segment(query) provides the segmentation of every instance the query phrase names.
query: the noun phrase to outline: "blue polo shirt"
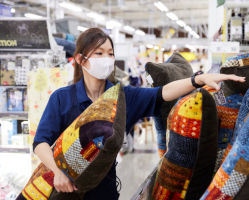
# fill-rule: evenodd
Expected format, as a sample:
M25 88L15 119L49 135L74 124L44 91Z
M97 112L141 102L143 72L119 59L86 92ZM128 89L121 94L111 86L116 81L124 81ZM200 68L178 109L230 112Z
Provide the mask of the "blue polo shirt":
M68 87L61 88L52 93L39 124L34 140L34 148L40 143L47 142L51 147L61 134L75 119L72 119L70 112L72 107L71 90L70 86L66 86ZM160 113L162 102L162 88L159 87L155 88L136 88L128 86L124 86L124 90L126 102L126 132L128 133L134 124L141 118L157 115ZM100 184L95 188L91 190L85 194L84 200L93 200L97 199L106 200L114 200L118 199L116 188L116 178L115 163L108 174ZM82 79L78 82L76 84L78 107L82 113L88 106L92 104L91 99L87 95L85 90L83 76ZM107 80L106 82L105 91L114 85Z

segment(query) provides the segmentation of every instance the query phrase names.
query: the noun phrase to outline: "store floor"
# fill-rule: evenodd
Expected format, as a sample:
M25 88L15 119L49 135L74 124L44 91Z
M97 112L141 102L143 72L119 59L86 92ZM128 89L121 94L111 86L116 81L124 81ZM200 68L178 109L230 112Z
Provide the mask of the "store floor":
M130 200L131 198L136 192L140 186L145 180L155 167L159 161L159 156L157 150L156 136L156 132L154 128L154 143L152 140L152 134L150 130L147 133L148 140L146 145L145 142L145 132L144 129L140 137L135 136L134 143L135 150L134 153L130 153L126 154L122 157L122 162L117 165L117 175L120 179L122 183L122 188L120 192L120 196L119 200Z

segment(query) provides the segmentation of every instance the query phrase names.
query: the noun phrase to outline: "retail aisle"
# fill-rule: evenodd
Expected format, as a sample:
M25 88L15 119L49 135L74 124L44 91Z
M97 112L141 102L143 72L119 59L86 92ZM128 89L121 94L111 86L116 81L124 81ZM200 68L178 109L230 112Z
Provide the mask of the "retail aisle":
M152 171L157 164L159 160L159 156L157 150L156 136L156 132L154 128L154 142L152 142L152 136L151 131L148 131L148 138L147 145L145 145L145 132L144 129L140 137L135 137L135 149L134 153L130 153L126 154L122 157L122 162L117 165L117 175L120 179L122 183L122 187L119 200L130 200L135 193L138 189L140 185L144 182L147 177Z

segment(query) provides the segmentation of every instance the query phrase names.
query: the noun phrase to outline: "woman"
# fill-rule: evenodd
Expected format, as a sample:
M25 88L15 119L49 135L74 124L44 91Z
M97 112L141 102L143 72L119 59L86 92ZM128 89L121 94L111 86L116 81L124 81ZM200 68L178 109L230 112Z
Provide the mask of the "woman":
M74 82L76 85L76 91L71 90L69 86L59 89L52 94L39 124L34 141L34 150L36 154L45 165L55 173L54 185L57 192L72 192L77 189L75 186L57 167L54 160L52 151L50 147L60 135L85 109L108 89L113 85L106 79L114 69L114 47L111 38L98 28L91 28L81 34L77 42L74 56L75 62ZM193 80L189 78L170 83L162 87L152 88L133 88L129 86L124 88L126 100L127 119L126 126L126 132L128 132L134 124L141 118L157 115L159 112L163 101L170 101L187 94L195 89L200 85L206 84L218 90L219 90L219 82L225 80L231 80L244 82L245 78L234 76L236 75L216 75L207 74L195 76ZM117 200L119 195L116 188L116 176L115 165L114 163L108 174L98 186L85 194L84 200L88 200L92 199L97 200Z

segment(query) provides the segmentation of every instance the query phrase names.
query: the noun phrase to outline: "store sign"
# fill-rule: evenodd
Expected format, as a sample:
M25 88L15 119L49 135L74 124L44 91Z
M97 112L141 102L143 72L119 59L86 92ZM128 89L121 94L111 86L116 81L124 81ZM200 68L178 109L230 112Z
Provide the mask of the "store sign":
M46 20L6 20L2 19L0 22L0 49L3 50L21 50L25 49L30 50L46 50L51 49L49 39L48 29Z
M211 42L210 47L211 52L214 53L239 53L240 51L240 47L239 42Z
M0 16L8 17L12 17L12 15L11 8L7 6L0 4Z
M135 42L142 41L151 41L156 40L156 35L154 34L146 34L143 36L136 34L134 34L133 37L133 41L137 41Z

